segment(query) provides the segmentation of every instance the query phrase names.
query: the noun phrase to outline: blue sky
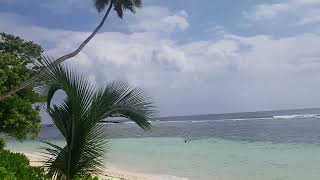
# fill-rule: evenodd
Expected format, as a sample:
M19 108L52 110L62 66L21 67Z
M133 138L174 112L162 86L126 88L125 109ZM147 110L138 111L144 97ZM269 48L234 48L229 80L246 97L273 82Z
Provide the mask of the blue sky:
M320 79L320 0L243 0L239 1L223 0L151 0L143 2L143 8L138 10L136 14L126 13L124 19L117 18L114 12L109 17L103 29L77 57L66 62L75 67L99 86L111 80L118 79L125 80L146 90L153 96L162 115L175 115L280 109L314 107L320 107L319 83ZM27 1L17 0L0 0L0 31L14 34L41 44L46 50L46 54L57 57L72 50L79 44L98 23L102 15L94 11L92 0L31 0Z
M222 28L226 31L240 35L253 35L263 33L277 36L290 34L297 31L305 30L304 28L296 27L288 32L289 24L282 24L282 26L270 26L270 24L256 22L258 26L251 28L252 22L248 22L248 18L243 14L253 9L256 5L263 4L263 1L253 0L232 1L212 0L187 1L181 0L174 0L176 1L166 0L162 1L158 0L144 1L144 7L154 6L165 7L172 11L177 11L182 10L188 12L188 22L191 26L184 31L174 34L179 41L187 41L186 36L196 40L200 40L210 38L217 38L213 32L222 29L216 29L217 27ZM42 0L23 1L15 0L1 0L2 3L0 9L4 13L14 13L18 15L23 16L34 24L42 27L80 31L90 31L95 26L99 19L100 15L94 11L93 3L89 0L79 0L81 1L70 0L64 1L60 0L56 1ZM129 19L120 20L112 13L111 21L104 29L104 31L113 31L128 32L127 28L119 28ZM128 14L127 17L132 15Z

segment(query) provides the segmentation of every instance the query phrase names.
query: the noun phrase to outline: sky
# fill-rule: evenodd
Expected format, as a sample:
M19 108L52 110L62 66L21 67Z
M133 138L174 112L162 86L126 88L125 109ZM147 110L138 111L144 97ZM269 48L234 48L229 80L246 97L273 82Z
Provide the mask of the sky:
M78 56L67 61L67 64L88 77L92 83L101 86L113 80L123 80L140 87L152 96L161 116L184 115L284 109L299 108L320 107L320 0L243 0L239 1L229 0L144 0L142 8L137 10L136 15L126 11L123 19L119 19L113 11L101 31ZM57 58L75 49L97 25L103 16L94 9L92 0L0 0L0 31L20 36L25 39L36 42L44 48L47 55Z

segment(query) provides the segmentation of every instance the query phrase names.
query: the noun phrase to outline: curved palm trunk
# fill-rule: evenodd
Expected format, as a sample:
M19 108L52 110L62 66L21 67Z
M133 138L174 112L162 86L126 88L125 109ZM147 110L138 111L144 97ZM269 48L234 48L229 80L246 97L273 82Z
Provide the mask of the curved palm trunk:
M77 55L88 43L96 34L101 28L105 22L112 8L112 4L111 2L102 20L98 26L95 29L80 45L77 49L72 52L61 57L52 62L48 67L51 68L49 67L55 66L65 61L66 60L71 58ZM46 68L45 68L40 71L40 72L29 79L16 86L13 87L9 90L5 92L0 94L0 101L19 91L27 86L32 84L43 75Z

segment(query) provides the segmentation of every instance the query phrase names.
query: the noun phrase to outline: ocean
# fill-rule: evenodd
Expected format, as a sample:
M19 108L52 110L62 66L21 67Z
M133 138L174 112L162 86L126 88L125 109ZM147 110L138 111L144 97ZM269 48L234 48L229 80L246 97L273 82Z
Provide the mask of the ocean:
M110 133L111 144L107 158L106 163L119 168L126 169L134 172L164 174L188 178L194 180L299 180L303 179L310 180L320 180L320 109L306 109L304 110L276 111L269 111L249 113L238 113L198 116L172 117L163 118L152 123L152 131L144 132L134 123L122 121L104 124ZM39 138L21 143L8 139L8 148L17 151L39 151L38 147L42 145L39 141L50 141L62 145L64 142L58 130L53 125L44 125L41 130Z

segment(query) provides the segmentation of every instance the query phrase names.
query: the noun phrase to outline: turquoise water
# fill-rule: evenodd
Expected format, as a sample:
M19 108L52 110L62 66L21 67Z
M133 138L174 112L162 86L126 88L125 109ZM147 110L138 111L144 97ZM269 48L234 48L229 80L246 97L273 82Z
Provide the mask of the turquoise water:
M183 138L168 138L163 137L159 138L119 138L111 140L111 146L106 163L111 163L113 166L130 170L136 172L164 174L186 177L197 180L300 180L304 179L309 180L320 180L320 146L307 144L289 144L279 143L275 144L263 142L251 142L228 140L210 138L210 139L193 140L189 142L185 143ZM8 142L8 148L17 151L39 151L40 142L35 141L28 141L24 143L12 142ZM61 140L54 143L63 144Z

